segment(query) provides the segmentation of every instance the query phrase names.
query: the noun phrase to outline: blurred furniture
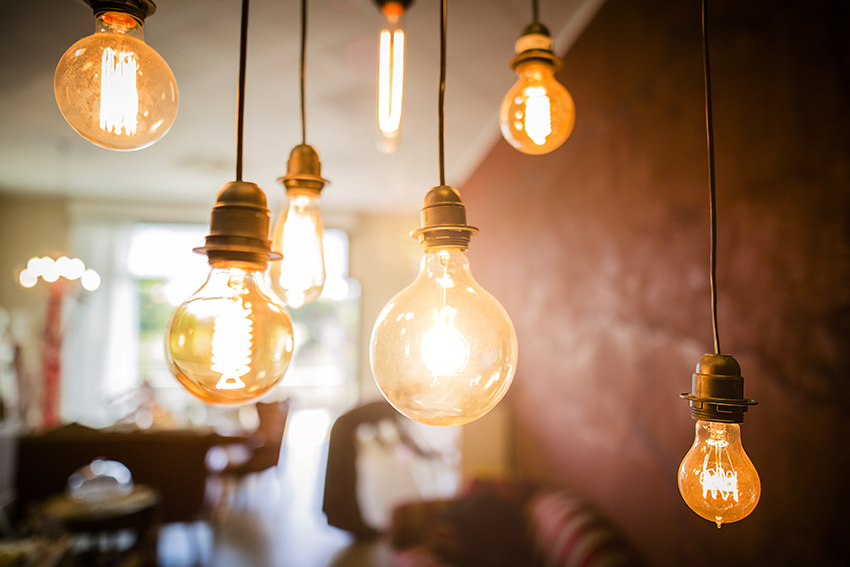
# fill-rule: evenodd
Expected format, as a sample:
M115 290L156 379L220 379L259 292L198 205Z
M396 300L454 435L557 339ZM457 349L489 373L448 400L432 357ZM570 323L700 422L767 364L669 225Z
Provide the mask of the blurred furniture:
M24 517L32 506L50 497L64 492L68 478L74 471L97 458L116 460L128 467L136 483L150 486L160 495L163 522L192 522L205 518L205 485L207 477L205 458L210 447L226 443L247 442L246 436L224 437L208 430L151 431L111 432L92 429L76 424L68 424L45 434L20 437L18 441L18 457L16 481L16 514L18 518Z
M567 490L557 489L538 489L532 485L506 482L475 481L463 496L449 500L415 502L398 507L395 512L391 534L391 543L395 550L393 564L397 567L504 567L567 567L577 565L585 567L638 567L644 563L633 547L617 528L586 500Z
M131 492L94 500L77 500L61 494L54 496L38 507L35 516L41 530L45 533L58 535L65 534L73 536L73 552L69 555L74 565L114 565L153 566L157 565L157 534L162 520L159 494L149 486L136 485Z

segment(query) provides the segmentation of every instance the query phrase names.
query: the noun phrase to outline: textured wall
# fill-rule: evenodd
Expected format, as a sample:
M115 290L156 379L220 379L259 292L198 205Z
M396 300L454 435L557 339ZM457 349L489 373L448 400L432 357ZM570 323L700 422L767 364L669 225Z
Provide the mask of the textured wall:
M697 359L712 349L708 281L708 207L699 0L608 1L567 56L559 77L576 98L577 122L573 136L553 155L524 156L500 141L462 190L471 223L481 228L469 251L476 279L501 300L514 319L520 342L519 372L506 401L514 414L514 465L522 476L575 488L592 498L622 525L654 565L844 565L850 557L847 484L850 392L847 357L850 344L850 130L846 3L817 1L804 6L767 2L710 2L711 45L717 163L719 316L723 351L739 359L746 379L746 395L759 400L742 427L744 445L761 475L762 500L749 519L719 529L688 510L676 487L677 466L693 441L693 422L679 393L688 390Z

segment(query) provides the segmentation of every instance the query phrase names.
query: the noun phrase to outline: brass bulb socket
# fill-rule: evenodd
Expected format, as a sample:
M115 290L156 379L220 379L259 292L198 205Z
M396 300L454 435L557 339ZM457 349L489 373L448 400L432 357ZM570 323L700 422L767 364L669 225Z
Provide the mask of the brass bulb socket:
M194 250L208 256L210 265L216 267L240 267L250 269L265 270L269 261L280 259L280 254L271 251L271 242L268 237L269 233L270 215L263 192L255 183L235 181L224 186L219 193L211 214L210 233L206 238L205 246Z
M291 151L286 175L278 179L284 186L288 194L302 194L306 193L318 195L328 181L321 177L321 164L314 148L306 144L300 144Z
M466 250L471 236L477 233L479 229L466 224L466 212L459 193L456 189L450 186L438 186L431 189L426 195L421 213L421 228L411 232L411 236L418 239L425 253L437 248L454 247Z
M695 372L692 377L692 388L690 393L684 393L679 396L689 401L692 417L697 420L725 423L742 423L744 414L750 406L758 403L754 400L744 398L743 390L744 382L739 364L732 356L717 354L706 354L698 361Z
M153 14L156 10L156 4L151 0L84 0L93 10L95 18L107 12L118 12L128 14L141 24L144 24L145 18Z

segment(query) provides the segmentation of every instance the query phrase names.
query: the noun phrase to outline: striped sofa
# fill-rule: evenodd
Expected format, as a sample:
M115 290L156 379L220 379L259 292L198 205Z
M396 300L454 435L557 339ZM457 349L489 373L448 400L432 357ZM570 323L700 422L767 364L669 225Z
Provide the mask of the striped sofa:
M553 489L535 490L516 483L475 483L465 495L457 499L406 504L395 511L391 533L394 567L636 567L644 565L638 554L617 528L593 506L573 492Z

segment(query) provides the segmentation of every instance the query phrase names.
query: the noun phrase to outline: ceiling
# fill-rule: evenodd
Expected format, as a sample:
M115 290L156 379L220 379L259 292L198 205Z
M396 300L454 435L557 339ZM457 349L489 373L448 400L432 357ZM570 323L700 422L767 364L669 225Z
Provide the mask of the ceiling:
M82 201L177 205L211 205L219 189L235 177L235 110L241 0L157 0L157 12L145 22L145 41L165 58L176 76L180 93L179 113L169 133L152 147L133 152L113 152L96 147L78 136L65 122L55 103L52 86L54 69L65 49L94 30L92 11L80 0L0 0L0 50L7 55L0 62L0 192L54 195ZM332 181L323 192L324 208L341 212L418 210L427 190L438 183L437 105L439 70L439 3L433 0L417 0L408 11L405 100L401 144L397 152L387 156L376 150L375 99L379 13L372 0L310 0L309 7L306 83L307 141L319 152L324 176ZM499 138L497 115L501 99L516 78L509 66L515 40L531 19L530 0L453 0L448 7L446 109L446 182L461 189L464 181ZM254 0L250 6L244 147L244 180L258 183L265 190L273 211L283 200L283 189L275 180L284 174L290 149L300 142L299 84L300 1ZM555 37L555 49L563 55L605 0L540 0L540 16Z

